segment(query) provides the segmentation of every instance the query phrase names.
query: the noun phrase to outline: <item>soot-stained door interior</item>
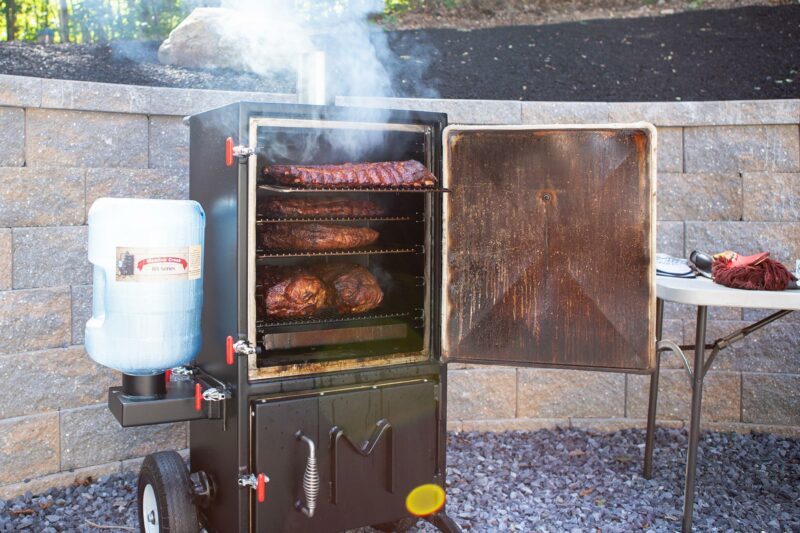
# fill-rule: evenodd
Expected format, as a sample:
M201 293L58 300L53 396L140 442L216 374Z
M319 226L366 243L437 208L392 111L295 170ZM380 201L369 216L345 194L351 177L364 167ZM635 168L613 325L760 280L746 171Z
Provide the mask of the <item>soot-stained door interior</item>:
M444 131L444 175L451 193L445 196L445 230L443 358L452 361L644 371L653 366L655 298L654 273L654 214L655 182L651 166L654 129L646 124L621 127L557 128L471 127L451 126Z

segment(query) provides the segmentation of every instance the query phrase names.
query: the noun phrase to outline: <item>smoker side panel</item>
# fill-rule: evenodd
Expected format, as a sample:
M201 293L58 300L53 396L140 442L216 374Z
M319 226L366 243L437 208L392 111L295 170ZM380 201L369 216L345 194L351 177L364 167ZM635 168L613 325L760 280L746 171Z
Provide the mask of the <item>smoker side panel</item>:
M238 336L241 311L239 288L240 259L239 248L239 218L240 186L239 165L225 166L225 139L231 135L236 142L239 129L239 106L235 104L190 117L190 198L199 202L206 212L205 256L203 277L204 281L204 303L202 313L202 346L196 364L210 374L227 383L237 384L236 366L228 366L225 361L226 336ZM223 431L223 422L219 420L200 420L191 422L189 443L192 471L204 470L214 480L217 491L214 505L202 510L209 531L238 531L248 525L239 519L247 516L240 507L240 491L236 481L239 471L237 427L239 414L232 400L227 407L227 431Z
M654 259L655 183L653 166L654 127L644 124L615 126L559 127L449 127L445 132L445 181L452 192L446 198L445 216L444 357L450 361L631 371L648 371L654 363Z
M426 483L444 483L438 475L439 417L438 408L439 388L434 379L404 383L361 387L355 390L311 394L304 397L257 401L254 405L254 470L270 476L265 503L254 503L255 531L298 532L334 532L396 520L406 516L405 497L413 487ZM298 428L315 441L320 481L320 491L314 518L308 518L295 509L295 502L302 498L302 481L307 455L307 445L293 437ZM376 437L376 430L383 419L392 427ZM369 454L359 452L371 438L375 445ZM342 435L337 442L333 438L339 430Z

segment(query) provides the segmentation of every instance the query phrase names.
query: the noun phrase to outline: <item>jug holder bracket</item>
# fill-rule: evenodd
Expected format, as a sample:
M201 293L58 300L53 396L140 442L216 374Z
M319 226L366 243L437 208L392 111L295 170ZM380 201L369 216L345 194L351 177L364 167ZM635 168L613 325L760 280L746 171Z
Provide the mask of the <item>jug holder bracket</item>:
M164 392L149 396L129 395L123 386L108 388L108 407L122 427L129 427L205 419L227 419L227 402L233 397L229 387L196 367L179 367L160 375L165 383Z

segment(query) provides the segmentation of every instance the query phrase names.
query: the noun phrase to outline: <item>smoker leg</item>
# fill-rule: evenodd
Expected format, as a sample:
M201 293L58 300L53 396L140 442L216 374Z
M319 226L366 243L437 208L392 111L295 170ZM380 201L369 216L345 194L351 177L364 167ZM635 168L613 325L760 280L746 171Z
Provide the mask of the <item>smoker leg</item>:
M450 517L443 511L440 511L424 518L443 533L462 533L460 526Z
M692 378L692 396L689 435L685 482L684 509L682 528L682 533L691 533L692 527L696 473L696 463L700 428L702 393L704 374L704 362L707 315L707 307L699 305L697 313L694 368Z
M643 477L646 479L652 479L652 465L656 416L660 366L660 353L656 348L655 359L655 367L650 379L650 385L646 436ZM656 321L656 342L660 341L662 336L664 300L657 298Z

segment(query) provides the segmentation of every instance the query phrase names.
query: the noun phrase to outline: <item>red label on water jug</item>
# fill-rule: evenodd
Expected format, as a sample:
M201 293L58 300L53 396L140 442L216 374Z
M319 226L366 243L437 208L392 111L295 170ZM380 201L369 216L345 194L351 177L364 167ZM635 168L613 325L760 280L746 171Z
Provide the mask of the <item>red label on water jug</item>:
M181 247L116 247L116 281L135 282L173 281L200 279L201 275L201 245Z

